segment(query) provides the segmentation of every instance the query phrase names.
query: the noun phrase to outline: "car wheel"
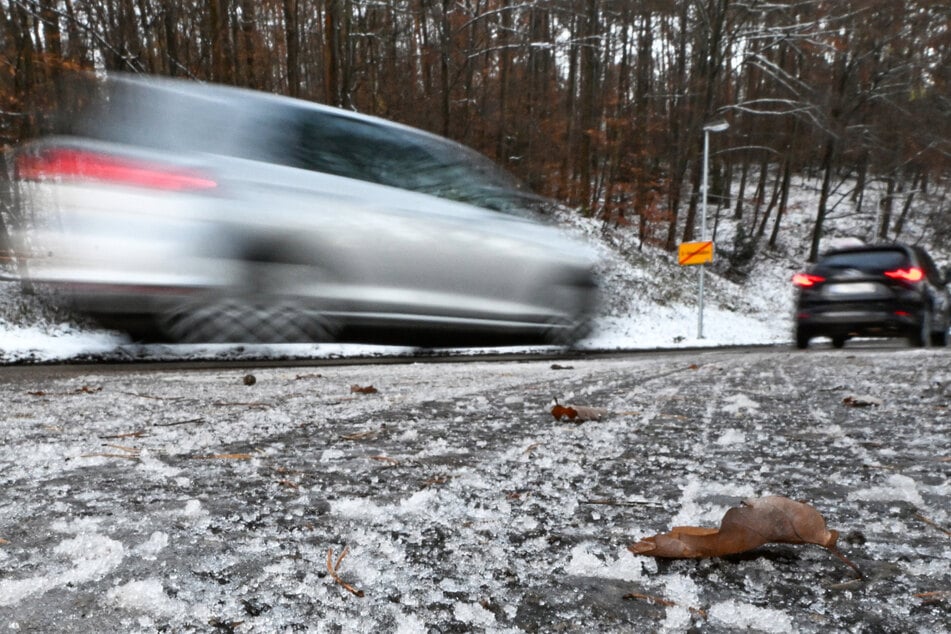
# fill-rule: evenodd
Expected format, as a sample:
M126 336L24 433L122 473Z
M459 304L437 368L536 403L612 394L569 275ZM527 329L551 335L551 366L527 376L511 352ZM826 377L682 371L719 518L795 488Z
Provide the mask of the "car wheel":
M932 346L939 347L943 347L947 346L948 342L948 334L946 330L941 330L943 331L932 332L930 342Z
M331 325L319 311L309 309L297 302L283 300L269 303L255 302L251 298L239 296L228 296L181 303L171 307L160 315L159 323L164 333L173 341L180 343L280 343L325 342L333 340Z
M847 337L843 335L840 335L832 337L832 344L834 348L839 349L843 348L846 342Z
M927 309L923 309L921 319L916 330L910 334L908 338L911 346L916 347L926 347L931 337L931 314Z
M803 350L808 348L811 337L810 333L801 327L797 327L795 334L795 342L797 349Z

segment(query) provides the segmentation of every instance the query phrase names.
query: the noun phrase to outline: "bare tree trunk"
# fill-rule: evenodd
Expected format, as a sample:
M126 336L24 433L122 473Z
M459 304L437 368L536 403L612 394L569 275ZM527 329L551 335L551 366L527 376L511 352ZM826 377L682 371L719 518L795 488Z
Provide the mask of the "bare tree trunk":
M283 0L283 10L285 27L284 31L285 35L288 94L293 97L298 97L301 93L300 57L299 53L300 43L298 4L297 0ZM325 72L330 74L336 80L336 57L327 58L325 55ZM332 24L328 24L325 33L325 50L327 41L331 41L335 32ZM331 7L336 7L337 0L328 0L327 14L329 22L332 11ZM327 82L328 102L335 104L335 94L329 93L333 84ZM325 73L325 81L328 77Z
M834 161L836 150L836 144L835 139L831 137L827 140L822 162L823 179L815 224L814 225L808 258L808 262L815 262L819 254L819 248L822 236L831 187L831 181L834 168Z

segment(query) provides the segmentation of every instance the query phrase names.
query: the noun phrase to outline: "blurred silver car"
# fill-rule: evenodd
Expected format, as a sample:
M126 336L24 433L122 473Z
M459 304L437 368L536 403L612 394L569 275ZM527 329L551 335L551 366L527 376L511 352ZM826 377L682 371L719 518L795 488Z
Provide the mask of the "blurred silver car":
M247 90L182 81L115 76L92 82L78 100L84 103L55 133L21 147L15 160L22 201L18 251L29 255L21 268L32 282L55 287L58 296L109 326L125 329L138 338L193 342L347 341L415 345L491 345L534 342L571 345L588 332L597 294L590 251L533 216L538 200L487 158L461 145L423 131L347 111Z

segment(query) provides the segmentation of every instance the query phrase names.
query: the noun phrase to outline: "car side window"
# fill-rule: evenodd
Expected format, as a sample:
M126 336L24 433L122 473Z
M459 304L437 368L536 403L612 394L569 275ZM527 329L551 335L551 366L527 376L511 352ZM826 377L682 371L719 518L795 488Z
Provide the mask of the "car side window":
M426 164L432 161L424 151L401 138L397 132L391 132L379 126L324 113L315 112L304 115L298 122L293 157L296 165L305 169L408 189L420 189L420 179L425 178Z

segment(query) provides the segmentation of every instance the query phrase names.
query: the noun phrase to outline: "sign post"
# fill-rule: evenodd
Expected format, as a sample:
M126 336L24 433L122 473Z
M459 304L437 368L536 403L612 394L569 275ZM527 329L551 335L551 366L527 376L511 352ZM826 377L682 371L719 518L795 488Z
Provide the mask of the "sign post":
M730 127L726 121L717 121L703 125L704 140L702 163L702 202L701 225L701 242L707 243L707 213L709 158L709 136L711 132L715 133L724 131ZM698 323L698 339L703 339L704 280L704 263L700 263L699 278ZM711 261L713 252L711 242L710 253L710 259L705 261Z

